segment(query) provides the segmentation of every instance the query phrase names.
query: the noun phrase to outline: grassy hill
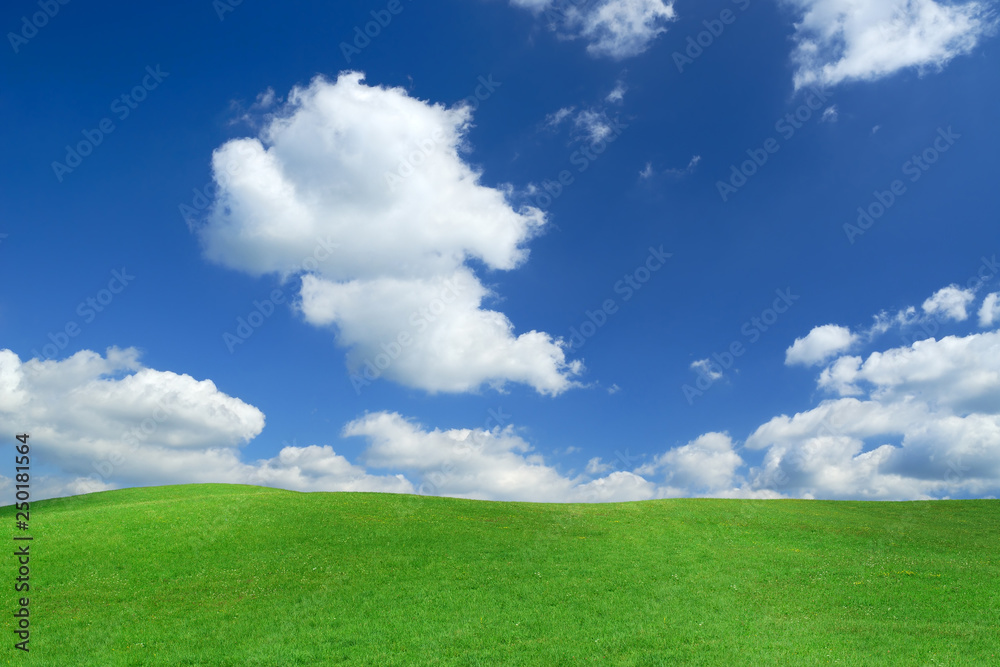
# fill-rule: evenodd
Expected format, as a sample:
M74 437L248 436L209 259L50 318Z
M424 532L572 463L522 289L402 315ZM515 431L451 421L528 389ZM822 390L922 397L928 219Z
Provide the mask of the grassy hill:
M784 664L891 665L983 665L1000 663L1000 501L880 502L673 500L587 505L507 503L364 493L297 493L249 486L191 485L125 490L31 503L31 654L13 650L14 557L5 557L3 664L76 666L91 665L714 665ZM0 507L3 524L13 534L14 510Z

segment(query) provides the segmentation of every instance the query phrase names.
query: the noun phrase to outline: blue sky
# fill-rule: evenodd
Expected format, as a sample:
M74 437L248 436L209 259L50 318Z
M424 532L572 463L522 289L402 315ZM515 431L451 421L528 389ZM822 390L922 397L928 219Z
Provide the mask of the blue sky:
M597 501L692 496L896 499L995 496L1000 485L1000 350L995 178L1000 147L995 16L992 4L876 1L860 10L845 0L671 2L651 0L294 3L180 1L164 7L45 1L7 5L0 105L6 121L0 226L0 424L7 433L31 432L44 496L144 485L198 482L252 483L302 490L375 490L508 500Z

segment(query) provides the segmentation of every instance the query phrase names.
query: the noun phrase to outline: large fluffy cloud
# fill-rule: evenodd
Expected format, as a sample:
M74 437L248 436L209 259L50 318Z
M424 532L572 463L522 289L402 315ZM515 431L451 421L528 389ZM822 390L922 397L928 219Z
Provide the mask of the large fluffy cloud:
M1000 331L930 338L860 356L840 356L830 362L817 377L818 388L835 396L806 411L775 417L755 430L745 442L748 449L765 451L761 465L749 471L751 489L773 489L787 495L822 498L902 499L994 494L1000 491ZM945 287L925 303L926 315L961 321L973 293Z
M873 352L863 363L860 357L841 357L820 375L819 386L843 395L856 395L860 393L859 383L866 383L872 396L879 399L901 400L907 397L927 397L936 404L949 406L963 411L1000 409L1000 332L995 331L961 337L954 336L916 341L911 346L891 349L884 352Z
M543 17L550 27L565 37L583 39L588 43L587 51L593 55L622 59L643 53L657 37L666 30L665 25L676 18L673 3L660 0L600 0L594 3L575 0L511 0L511 4L531 10Z
M11 350L0 350L0 427L6 432L30 432L35 448L36 481L34 497L48 497L139 485L215 482L262 484L300 490L355 490L413 492L413 487L402 477L370 475L326 447L286 447L273 459L251 463L241 460L239 448L262 431L265 419L260 410L220 391L212 381L143 367L135 350L110 348L104 356L87 350L60 361L21 360Z
M992 31L994 24L991 11L986 3L976 1L957 4L926 0L786 0L801 17L795 26L793 61L796 65L795 86L832 85L851 80L874 80L907 68L931 69L942 67L955 57L970 52L984 35Z
M764 450L763 461L748 474L750 489L775 489L784 494L803 497L897 499L996 494L1000 491L1000 330L934 338L943 325L964 322L978 292L995 276L994 263L983 258L983 268L963 288L953 284L936 291L918 308L911 306L892 314L879 313L872 327L860 333L834 324L817 327L787 350L786 363L823 364L816 388L834 397L791 417L782 414L759 427L745 440L748 450ZM860 355L843 354L874 340L896 327L904 344ZM993 308L988 294L980 311ZM992 323L992 318L979 317L982 327Z
M229 141L213 153L213 171L220 190L208 217L198 231L208 259L256 275L272 273L285 277L304 271L300 307L309 323L336 327L357 386L379 376L429 391L467 391L483 384L526 383L542 393L557 394L572 386L583 364L565 359L564 342L538 330L516 335L513 323L501 313L481 307L493 295L466 264L472 259L492 270L512 270L527 260L526 242L543 228L546 216L537 208L512 209L505 190L482 185L479 174L462 159L472 111L465 105L449 108L410 97L404 89L367 86L359 72L347 72L332 83L320 77L291 92L285 105L269 117L259 137Z
M996 494L1000 488L1000 408L994 395L991 411L964 413L936 403L939 393L932 396L872 399L843 398L824 401L816 407L790 417L781 415L760 426L747 440L748 448L766 450L761 466L750 470L751 487L777 490L787 495L813 498L908 499L971 495Z

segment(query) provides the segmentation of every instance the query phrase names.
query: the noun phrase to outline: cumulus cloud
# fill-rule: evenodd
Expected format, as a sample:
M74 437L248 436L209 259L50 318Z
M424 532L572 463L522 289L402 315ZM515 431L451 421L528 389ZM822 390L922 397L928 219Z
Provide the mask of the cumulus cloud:
M786 351L785 365L792 365L798 364L808 366L821 364L834 356L847 350L858 341L858 336L845 327L831 324L814 327L805 337L796 339Z
M986 296L979 310L978 314L979 326L984 327L991 326L1000 320L1000 293L994 292Z
M872 326L852 332L848 327L832 324L816 327L805 337L796 339L786 351L786 365L821 365L833 358L856 347L863 342L869 343L894 328L903 331L919 327L921 335L929 336L938 333L940 322L953 321L961 322L968 319L968 308L976 298L976 294L996 273L996 260L983 257L981 267L977 274L970 278L965 288L953 284L938 290L924 301L920 309L909 305L893 313L882 311L873 316ZM988 327L1000 314L994 316L998 295L986 295L979 312L980 327ZM860 364L860 358L842 357L828 370L826 382L836 383L836 379L842 376L852 364ZM842 385L847 393L854 393L855 389Z
M996 494L1000 491L1000 331L921 341L910 346L838 358L819 379L820 387L839 395L791 416L779 415L758 426L741 445L726 433L710 432L655 456L647 463L626 471L592 456L581 474L565 473L549 463L511 426L488 429L430 429L396 413L378 412L362 416L344 426L342 437L363 437L366 444L354 463L328 445L284 446L275 457L245 462L239 449L263 430L265 416L256 408L220 391L211 381L143 367L135 350L109 349L104 357L86 350L61 361L20 360L11 350L0 350L0 427L10 432L26 430L46 445L39 463L60 473L40 477L38 489L44 497L138 485L201 482L251 483L299 490L412 492L481 499L563 502L604 502L683 496L901 499ZM760 452L760 462L747 463L741 452ZM0 490L11 482L0 478Z
M881 399L901 400L907 397L931 397L935 404L966 410L1000 408L1000 331L963 336L948 336L938 339L931 338L914 342L911 346L890 349L884 352L874 352L862 363L860 357L843 357L820 375L819 386L843 395L856 395L860 392L859 383L866 383L872 396Z
M348 364L358 388L379 376L426 391L470 391L486 383L499 388L508 382L523 382L546 394L558 394L572 387L583 363L566 359L564 342L538 330L516 335L513 323L502 313L482 307L493 295L466 263L479 260L488 270L513 270L528 260L527 242L545 227L545 215L534 206L515 210L508 201L509 189L483 186L479 174L462 159L472 115L469 106L447 107L412 98L402 89L366 85L360 72L345 72L333 83L319 76L306 87L293 88L286 103L273 112L259 137L231 140L213 152L213 172L219 191L206 220L197 230L207 259L254 275L275 274L286 279L305 270L298 305L308 323L336 328L339 344L348 348Z
M938 332L939 321L965 322L976 294L996 273L996 260L983 257L981 267L964 288L954 284L938 290L918 308L909 306L894 313L879 312L871 329L857 334L836 324L817 327L786 350L786 364L826 365L817 378L817 388L835 396L791 417L780 415L757 428L744 442L748 450L764 450L763 461L747 473L749 490L779 490L783 495L824 498L904 499L997 494L1000 483L1000 330L911 341L902 333L919 325L928 337ZM862 342L869 343L892 328L898 328L906 344L861 355L846 354ZM978 313L981 327L994 324L998 294L987 295Z
M966 309L975 297L975 292L970 289L962 289L955 285L952 285L941 289L936 292L921 305L926 314L933 316L939 316L945 319L951 319L957 321L965 321L968 316Z
M660 0L600 0L595 3L580 3L569 0L511 0L512 5L531 10L545 20L549 27L564 37L572 39L581 39L587 42L587 52L594 56L622 59L638 55L645 51L656 38L666 30L666 24L676 19L673 3Z
M639 475L591 459L585 474L567 475L553 467L510 427L491 429L427 429L393 412L369 413L345 425L342 437L364 436L368 444L354 463L328 445L284 445L275 457L246 461L240 449L262 432L266 420L259 409L220 391L212 381L144 367L136 350L110 348L104 356L87 349L61 361L23 360L10 350L0 350L0 428L10 433L28 431L36 445L35 498L53 497L135 486L193 483L242 483L305 491L368 491L429 494L482 499L567 502L625 501L661 497L662 489ZM0 490L11 486L11 479L0 476Z
M766 449L762 464L750 470L750 487L773 489L793 496L836 499L915 499L952 496L994 494L1000 486L1000 419L994 410L993 414L976 413L962 414L912 398L899 400L843 398L823 402L818 407L793 415L776 417L757 429L747 440L748 448Z
M372 475L362 466L352 464L343 456L338 454L329 446L310 445L305 447L284 446L276 457L259 461L252 465L239 467L239 471L245 483L303 491L356 491L402 493L415 493L415 486L401 474L389 475Z
M947 3L931 0L875 0L861 3L854 0L786 0L800 18L795 25L793 60L796 67L794 81L797 88L812 85L833 85L852 80L875 80L907 68L916 68L921 71L941 68L954 58L972 51L984 35L990 34L995 24L989 5L981 2Z
M899 499L994 494L1000 487L1000 331L917 341L911 345L873 352L866 359L859 356L840 356L819 375L818 386L839 396L791 417L781 414L759 427L746 441L747 448L766 451L761 465L749 471L750 488L775 489L789 495L822 498Z
M710 434L661 456L653 468L669 485L646 479L639 471L619 470L593 457L582 474L561 473L511 427L487 429L428 429L394 412L369 413L345 425L342 437L365 437L367 444L354 463L328 445L286 445L273 457L250 461L242 456L242 447L261 434L266 419L259 409L220 391L212 381L143 366L135 349L110 348L104 356L86 349L64 360L23 360L10 350L0 350L0 427L10 432L28 431L38 446L36 464L47 473L36 475L35 497L53 497L133 486L192 483L233 483L261 485L304 491L369 491L430 494L483 499L561 502L599 502L637 500L693 493L732 492L733 468L740 463L727 436ZM8 478L0 477L0 491L11 484ZM572 446L564 454L580 451Z
M731 491L738 487L737 470L745 463L734 449L734 443L728 434L711 432L704 434L683 446L672 449L656 457L652 463L642 467L637 471L645 475L663 474L665 482L672 491L667 495L712 495Z
M482 430L461 429L429 430L395 413L381 412L365 415L344 427L344 436L363 436L370 442L363 455L366 465L372 468L405 470L421 481L420 492L454 497L545 502L582 502L636 500L657 497L656 485L631 472L617 471L598 479L565 476L549 465L511 427ZM587 466L592 474L606 473L607 467L592 459Z
M64 360L22 360L10 350L0 350L0 427L9 432L29 431L34 441L45 445L35 449L38 464L58 473L40 476L35 497L51 497L141 485L213 482L265 484L300 490L369 490L412 492L412 485L398 477L374 477L325 448L284 448L276 458L250 464L241 460L239 449L264 429L264 415L258 409L220 391L212 381L142 366L137 350L110 348L104 356L86 349Z

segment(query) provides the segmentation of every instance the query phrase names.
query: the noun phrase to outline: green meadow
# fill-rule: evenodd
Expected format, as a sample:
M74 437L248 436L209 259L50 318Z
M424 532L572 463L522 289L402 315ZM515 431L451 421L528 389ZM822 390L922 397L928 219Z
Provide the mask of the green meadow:
M767 501L685 499L606 504L531 504L365 493L301 493L238 485L185 485L106 492L31 503L30 654L15 650L16 566L13 546L4 560L4 664L69 666L146 665L543 665L1000 665L1000 501L875 502ZM14 507L0 508L9 546L14 544Z

